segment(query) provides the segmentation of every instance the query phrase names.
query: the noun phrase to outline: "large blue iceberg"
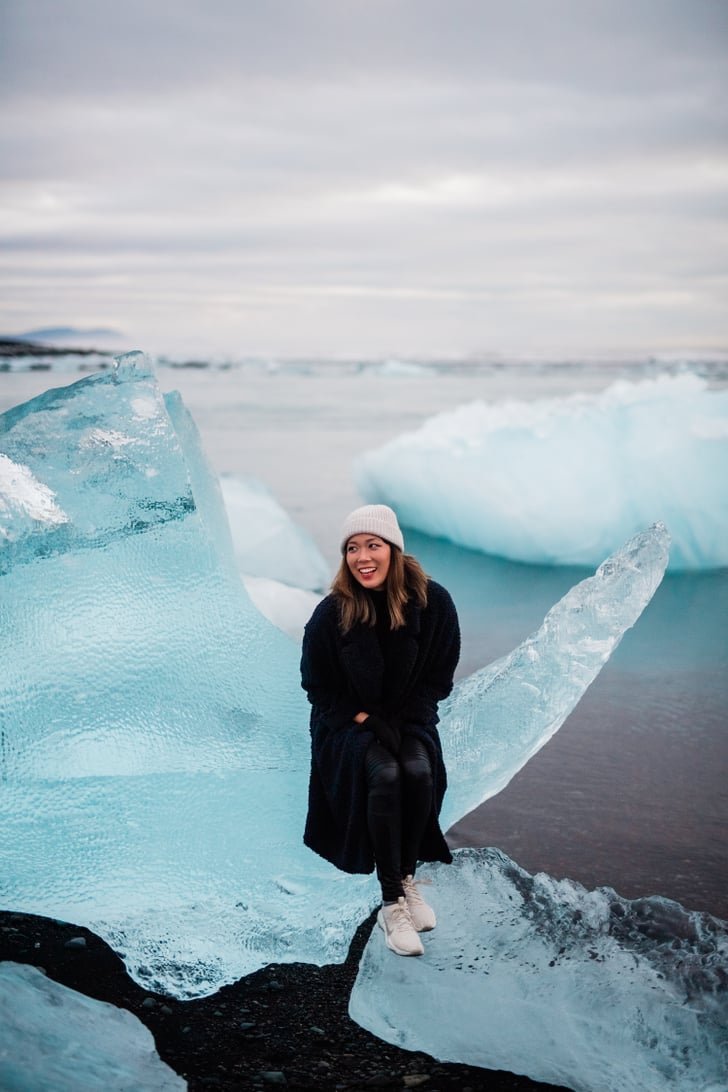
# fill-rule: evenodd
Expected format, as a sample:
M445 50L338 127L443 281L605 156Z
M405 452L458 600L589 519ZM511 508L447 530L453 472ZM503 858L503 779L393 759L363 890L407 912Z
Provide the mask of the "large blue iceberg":
M122 953L132 976L145 986L183 998L204 995L271 961L335 962L344 958L353 932L377 900L374 878L343 876L301 844L308 771L308 708L298 680L299 646L268 622L252 604L240 580L219 487L204 458L194 425L177 395L162 397L145 357L133 353L107 372L44 395L0 417L0 777L0 906L86 924ZM666 567L668 535L659 525L641 533L552 609L539 632L499 663L462 681L444 710L442 731L451 780L446 800L448 823L500 789L558 727L652 596Z
M672 538L670 568L688 570L728 566L728 390L714 390L697 375L686 374L632 383L620 381L598 395L578 394L534 401L475 402L430 418L421 427L361 456L354 468L360 492L367 500L392 504L405 524L470 548L522 562L595 566L635 532L659 519L668 524Z

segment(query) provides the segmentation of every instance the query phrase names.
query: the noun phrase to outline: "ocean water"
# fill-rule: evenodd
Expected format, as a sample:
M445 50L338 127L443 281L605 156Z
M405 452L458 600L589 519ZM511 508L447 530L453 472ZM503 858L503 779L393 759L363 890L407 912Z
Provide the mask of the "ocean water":
M497 845L527 870L575 879L590 887L608 885L626 897L661 894L728 920L728 570L668 575L649 607L558 734L499 795L463 819L449 833L453 845ZM527 400L601 391L617 378L637 379L686 367L680 361L571 365L501 364L421 365L393 362L382 364L324 364L316 361L291 364L198 362L186 368L159 363L158 372L163 391L178 389L195 419L215 471L260 478L292 517L312 534L333 570L338 561L338 533L343 516L361 501L354 484L353 465L359 454L419 425L434 414L474 401ZM407 549L417 555L431 575L449 587L459 608L463 633L462 675L509 651L539 624L549 607L589 570L517 564L406 531ZM0 411L82 376L77 358L46 362L18 361L0 376ZM728 386L725 361L694 361L688 366L716 386Z

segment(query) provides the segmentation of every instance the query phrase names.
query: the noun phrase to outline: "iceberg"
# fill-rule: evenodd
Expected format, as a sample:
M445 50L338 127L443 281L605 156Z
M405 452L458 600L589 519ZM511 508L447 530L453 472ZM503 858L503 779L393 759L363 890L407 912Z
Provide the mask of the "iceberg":
M263 483L253 478L242 479L231 475L221 475L220 485L231 530L236 561L240 572L246 576L271 580L309 591L320 591L329 586L332 576L328 564L309 534L294 523Z
M114 370L47 393L0 417L0 450L14 469L3 478L0 619L0 898L2 906L86 924L124 955L130 975L149 988L182 997L205 995L274 959L319 962L345 956L353 931L370 909L370 878L347 882L302 845L308 766L308 707L297 670L301 649L257 611L240 580L220 488L202 453L196 429L177 396L162 397L147 359L135 354L120 359ZM27 499L49 493L29 517ZM340 912L341 888L349 893L349 916Z
M97 1001L48 979L41 970L21 964L0 962L0 1025L3 1029L3 1047L0 1051L0 1087L6 1092L95 1092L103 1087L118 1092L183 1092L188 1083L176 1074L158 1057L151 1032L130 1012L108 1003Z
M426 954L420 959L393 958L376 928L365 949L350 1000L350 1016L375 1035L402 1048L428 1053L441 1060L509 1071L584 1092L727 1092L728 1028L725 987L728 976L728 927L722 922L659 897L627 901L608 888L588 891L575 882L528 874L497 849L457 850L453 864L427 867L434 882L427 896L439 917L436 932L422 935Z
M695 374L682 374L632 383L620 380L598 395L574 394L567 397L533 401L475 402L428 419L418 430L398 436L380 448L364 453L354 466L358 489L365 501L391 504L405 525L483 552L529 563L594 566L640 529L659 521L671 528L671 570L728 566L728 389L715 390Z
M91 928L123 956L130 975L145 988L183 998L203 996L271 962L329 963L344 960L353 933L378 899L374 878L341 874L302 846L309 763L308 708L299 680L300 646L259 613L242 584L219 484L207 464L194 424L177 394L162 397L147 358L135 353L119 359L112 370L47 393L0 416L0 528L0 906L63 919ZM493 670L461 681L444 711L442 727L449 765L448 814L457 818L498 789L559 726L627 628L634 623L662 578L667 558L667 532L658 525L638 535L552 611L540 632Z
M322 596L318 594L277 581L263 577L243 576L243 581L249 596L259 611L285 633L297 641L301 642L305 625Z
M263 483L256 479L223 474L219 481L232 538L235 560L247 592L257 609L286 634L300 642L304 626L331 580L329 566L310 535L294 522Z

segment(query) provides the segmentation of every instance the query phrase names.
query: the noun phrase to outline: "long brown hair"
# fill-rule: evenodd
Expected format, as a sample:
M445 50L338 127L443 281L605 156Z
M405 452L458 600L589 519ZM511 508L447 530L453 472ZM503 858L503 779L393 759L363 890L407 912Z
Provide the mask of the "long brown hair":
M426 607L428 576L414 556L405 554L396 546L390 544L391 552L390 563L385 588L392 631L405 625L405 606L410 599L414 600L420 608ZM340 626L342 633L346 634L358 623L373 626L376 621L376 612L371 599L364 589L355 579L344 556L331 586L331 592L338 599L340 614Z

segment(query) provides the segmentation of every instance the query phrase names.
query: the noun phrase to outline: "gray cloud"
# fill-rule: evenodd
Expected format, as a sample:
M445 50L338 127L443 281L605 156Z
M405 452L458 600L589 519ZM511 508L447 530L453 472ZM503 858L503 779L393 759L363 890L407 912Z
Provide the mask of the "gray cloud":
M5 79L13 86L32 92L43 86L97 94L130 94L198 85L234 86L275 81L397 78L410 74L435 81L453 76L471 83L500 81L587 85L641 92L656 86L705 77L706 68L721 63L728 31L728 10L711 0L589 0L552 0L547 4L526 0L500 4L471 0L298 0L217 0L213 6L203 0L180 0L171 6L130 0L123 5L107 0L7 0L3 7Z
M250 351L417 352L523 347L668 348L673 338L696 346L728 342L727 321L718 302L725 288L726 92L728 8L711 0L619 2L449 0L203 3L180 0L171 8L139 2L6 0L0 24L3 286L0 321L7 330L62 321L124 326L138 340L204 334L222 345L248 339Z

